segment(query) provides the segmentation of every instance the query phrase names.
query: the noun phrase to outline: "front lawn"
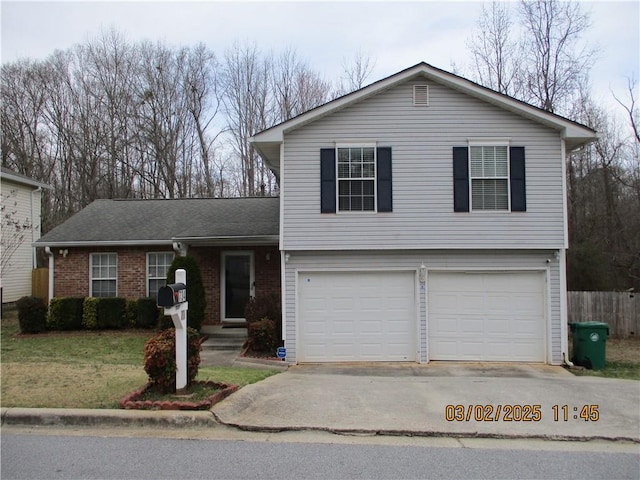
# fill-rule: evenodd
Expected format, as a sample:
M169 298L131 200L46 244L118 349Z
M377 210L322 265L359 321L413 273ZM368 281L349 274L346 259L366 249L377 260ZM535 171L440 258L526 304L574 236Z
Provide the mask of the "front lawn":
M3 311L0 334L1 384L2 407L99 408L118 408L119 399L147 384L147 376L143 368L143 354L144 344L155 332L139 330L89 332L52 332L34 335L20 335L16 311ZM196 380L235 384L241 387L264 379L279 371L229 367L201 367Z

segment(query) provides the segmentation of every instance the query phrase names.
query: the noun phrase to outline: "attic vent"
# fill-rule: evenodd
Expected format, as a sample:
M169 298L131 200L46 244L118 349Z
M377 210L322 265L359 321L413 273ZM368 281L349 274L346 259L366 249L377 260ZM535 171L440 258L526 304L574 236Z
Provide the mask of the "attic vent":
M429 106L429 92L428 85L414 85L413 90L413 102L415 106Z

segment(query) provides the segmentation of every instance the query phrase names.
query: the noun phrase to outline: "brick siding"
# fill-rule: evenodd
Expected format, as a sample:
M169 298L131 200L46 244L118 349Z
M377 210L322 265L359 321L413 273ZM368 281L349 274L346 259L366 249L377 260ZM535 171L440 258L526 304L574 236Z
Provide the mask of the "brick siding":
M146 253L171 251L170 247L147 247L95 248L68 248L68 253L66 257L60 254L58 249L52 249L54 256L54 295L58 297L77 296L89 296L90 266L90 253L117 253L118 259L117 296L136 299L147 296L146 269ZM280 292L281 285L280 268L280 254L276 246L260 246L258 247L190 247L188 254L195 258L201 270L206 296L205 324L215 324L221 322L220 282L222 278L220 272L222 253L228 251L254 252L255 290L256 297Z

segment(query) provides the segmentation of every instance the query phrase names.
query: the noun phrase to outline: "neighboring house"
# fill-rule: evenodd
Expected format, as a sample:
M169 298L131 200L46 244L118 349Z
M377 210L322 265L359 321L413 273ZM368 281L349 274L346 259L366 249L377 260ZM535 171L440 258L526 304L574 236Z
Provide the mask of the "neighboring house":
M160 286L164 285L167 271L175 255L188 254L196 258L201 270L206 296L205 324L244 321L244 308L249 297L280 293L280 257L278 249L279 215L279 199L267 197L256 198L157 200L97 200L40 239L35 245L46 247L50 269L50 296L118 296L135 299L148 296L155 297Z
M421 63L255 135L251 141L278 177L280 185L280 249L282 257L283 330L288 362L389 361L427 362L432 360L515 361L560 364L567 355L566 251L568 247L565 161L567 153L594 140L597 134L589 128L498 93L457 76Z
M2 272L0 278L0 285L3 303L14 302L22 297L32 295L32 270L37 267L36 261L35 250L32 245L40 236L41 218L41 194L43 189L51 189L50 186L1 166L0 176L1 180L2 210L2 226L0 230L2 250Z

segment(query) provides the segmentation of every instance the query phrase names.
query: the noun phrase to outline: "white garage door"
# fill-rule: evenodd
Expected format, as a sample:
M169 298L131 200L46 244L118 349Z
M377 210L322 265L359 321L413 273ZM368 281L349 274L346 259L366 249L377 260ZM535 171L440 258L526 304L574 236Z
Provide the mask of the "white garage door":
M298 294L300 349L298 359L302 362L387 361L412 361L416 359L416 333L415 278L413 272L314 272L298 274Z
M545 362L545 304L545 275L541 272L511 272L489 273L431 272L428 278L428 318L429 360L507 361Z

